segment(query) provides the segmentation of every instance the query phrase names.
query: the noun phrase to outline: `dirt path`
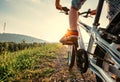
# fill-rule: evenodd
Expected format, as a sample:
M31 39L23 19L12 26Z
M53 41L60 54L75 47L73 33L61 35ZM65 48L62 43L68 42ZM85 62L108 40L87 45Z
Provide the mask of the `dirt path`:
M73 67L72 72L70 72L68 71L67 60L67 50L64 46L59 50L60 51L56 53L57 55L57 59L56 59L52 62L56 65L54 66L55 70L54 74L52 74L50 78L51 78L51 82L97 82L95 80L95 76L88 68L87 74L86 72L83 76L85 77L85 81L84 80L79 72L76 67L75 65L74 68Z

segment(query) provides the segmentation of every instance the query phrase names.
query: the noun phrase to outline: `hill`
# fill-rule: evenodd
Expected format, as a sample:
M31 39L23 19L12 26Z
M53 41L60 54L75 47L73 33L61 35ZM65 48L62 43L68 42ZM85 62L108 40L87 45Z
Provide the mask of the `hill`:
M43 43L47 42L41 39L35 38L30 36L18 34L6 33L0 33L0 42L9 42L22 43L20 42L25 41L27 43L33 43L34 42L39 43Z

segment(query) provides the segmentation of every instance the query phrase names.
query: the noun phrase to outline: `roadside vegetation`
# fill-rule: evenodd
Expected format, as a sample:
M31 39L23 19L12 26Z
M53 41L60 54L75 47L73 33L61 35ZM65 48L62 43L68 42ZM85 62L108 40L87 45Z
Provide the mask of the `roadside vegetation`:
M39 46L26 48L24 50L20 50L12 52L8 51L5 51L0 54L0 82L25 82L32 81L36 82L39 81L37 80L42 81L44 77L48 77L52 75L55 71L53 60L56 59L56 55L57 51L62 47L60 44L53 43L55 44L43 44Z
M44 43L42 44L35 44L32 46L25 48L21 50L11 51L8 50L10 49L6 49L0 53L0 82L84 82L84 81L80 73L76 67L76 64L70 73L68 70L67 59L67 50L66 46L64 46L58 43ZM89 70L84 75L86 82L96 82L94 74ZM5 46L8 48L10 47Z

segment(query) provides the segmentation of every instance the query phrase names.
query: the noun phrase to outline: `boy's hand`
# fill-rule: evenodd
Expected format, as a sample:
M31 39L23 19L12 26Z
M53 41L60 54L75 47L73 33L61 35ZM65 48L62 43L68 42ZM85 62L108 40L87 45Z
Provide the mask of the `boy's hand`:
M62 10L62 6L60 4L56 4L56 8L59 10Z
M91 10L90 16L91 15L96 15L96 11L98 10Z
M62 6L60 4L60 0L56 0L55 7L56 5L56 9L61 10L62 10Z

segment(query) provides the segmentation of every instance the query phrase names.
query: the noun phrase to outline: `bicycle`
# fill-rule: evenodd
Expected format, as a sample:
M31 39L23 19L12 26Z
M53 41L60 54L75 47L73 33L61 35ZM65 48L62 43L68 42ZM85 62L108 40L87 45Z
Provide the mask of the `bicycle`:
M93 27L90 26L80 21L79 22L79 26L82 26L79 28L78 29L80 34L77 42L76 42L72 45L68 45L68 61L69 69L71 70L74 65L75 59L77 64L78 69L81 73L82 74L86 72L88 68L95 73L97 82L103 82L101 81L108 82L116 82L114 81L120 82L120 53L118 49L112 44L119 43L120 43L120 36L118 32L120 32L120 26L119 28L120 23L120 19L119 21L120 16L120 12L117 14L107 27L108 28L104 29L100 27L97 27L100 25L99 22L100 17L104 1L105 0L99 0L97 10L94 21L93 26ZM89 43L86 49L85 48L85 44L84 44L81 32L81 27L90 35ZM84 14L86 15L84 17L88 18L91 11L90 12L90 8L88 11L81 13L79 13L79 17L80 16ZM69 14L69 9L67 7L63 7L63 10L66 15ZM96 46L93 54L91 51L94 44ZM112 76L114 75L115 77Z

